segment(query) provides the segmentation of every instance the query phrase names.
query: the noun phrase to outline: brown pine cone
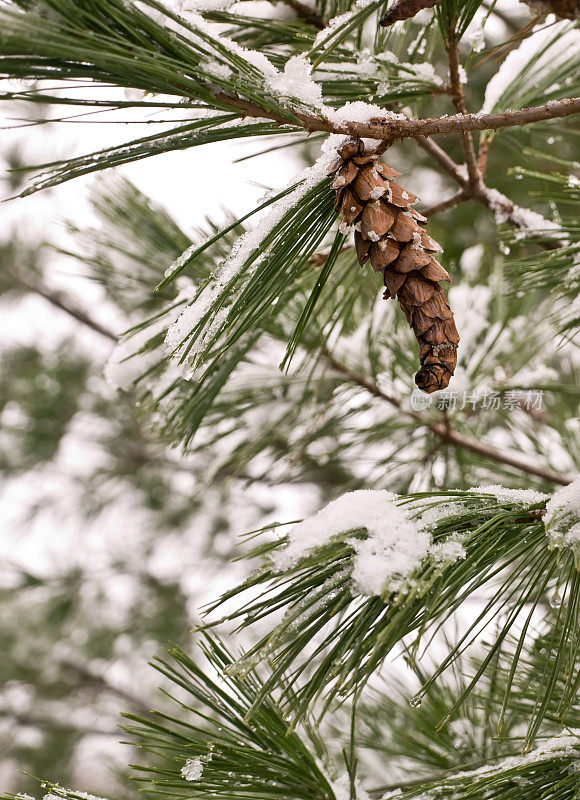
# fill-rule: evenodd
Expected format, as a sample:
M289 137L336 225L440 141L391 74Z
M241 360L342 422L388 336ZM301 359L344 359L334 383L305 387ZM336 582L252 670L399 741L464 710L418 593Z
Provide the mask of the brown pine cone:
M418 387L427 393L446 388L456 366L459 337L451 311L439 281L450 280L450 276L431 254L442 249L417 222L427 222L411 205L418 199L392 179L401 174L380 162L377 154L366 151L362 140L350 140L338 150L341 160L334 169L335 207L347 225L354 225L357 257L361 266L369 259L375 271L383 273L386 299L396 296L418 341L421 368L414 378Z

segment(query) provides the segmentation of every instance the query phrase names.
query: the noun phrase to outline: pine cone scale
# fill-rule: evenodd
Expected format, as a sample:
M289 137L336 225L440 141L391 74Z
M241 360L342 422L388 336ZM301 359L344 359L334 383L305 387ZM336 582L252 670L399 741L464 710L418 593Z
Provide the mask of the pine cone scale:
M389 239L382 239L380 242L373 244L370 251L371 255L371 263L375 271L381 271L387 266L400 257L400 248L394 242ZM355 233L355 244L357 238Z
M456 365L456 351L459 338L452 314L439 281L450 280L450 276L431 254L442 250L419 224L427 220L411 206L418 198L393 179L401 174L387 165L379 163L379 156L373 152L367 153L363 141L351 140L338 151L342 161L335 169L334 187L336 191L335 209L340 212L345 225L355 224L355 245L358 261L362 265L369 259L374 270L383 274L384 298L396 297L418 341L421 368L414 378L418 387L429 393L447 387Z

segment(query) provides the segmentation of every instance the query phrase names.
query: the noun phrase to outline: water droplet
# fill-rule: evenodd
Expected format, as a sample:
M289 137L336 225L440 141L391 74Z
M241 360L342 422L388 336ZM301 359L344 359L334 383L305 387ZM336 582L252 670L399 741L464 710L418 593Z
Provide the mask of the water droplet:
M409 701L409 705L413 708L418 708L421 706L422 702L422 695L414 695Z
M549 603L552 608L556 609L561 607L562 603L562 598L560 595L558 590L556 590L549 599Z

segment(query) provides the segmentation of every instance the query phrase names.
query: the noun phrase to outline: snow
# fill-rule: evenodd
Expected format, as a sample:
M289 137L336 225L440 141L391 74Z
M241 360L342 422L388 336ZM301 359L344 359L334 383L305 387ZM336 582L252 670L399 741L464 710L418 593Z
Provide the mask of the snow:
M359 490L344 494L324 507L314 516L303 521L291 529L288 535L288 544L284 549L277 552L274 557L274 562L279 569L284 570L294 567L307 552L327 543L338 534L366 527L370 536L375 533L379 534L384 525L384 520L389 517L398 496L384 490Z
M314 40L313 48L317 48L331 38L332 34L341 27L349 22L354 17L354 12L350 11L342 14L335 17L330 20L325 28L319 31Z
M454 779L461 778L475 779L480 776L493 775L499 775L503 772L516 769L535 764L558 757L567 756L577 756L580 742L580 729L570 729L570 733L555 736L545 741L532 751L524 755L507 757L496 763L487 764L475 770L459 772L450 777Z
M165 347L167 352L174 353L180 348L186 338L197 325L202 317L205 315L218 295L218 285L212 284L205 289L191 305L186 306L173 323L168 328L165 340Z
M391 121L402 120L408 119L405 115L387 110L377 105L367 103L363 101L351 101L346 103L340 109L333 109L325 106L323 110L327 118L336 125L345 129L346 123L353 123L368 124L371 120L376 119Z
M501 99L515 81L522 81L522 76L538 76L543 67L552 69L558 63L562 63L580 49L580 31L572 31L568 22L562 22L546 26L542 24L536 26L530 36L524 40L520 46L512 50L505 59L497 72L491 79L487 85L482 111L484 113L503 109ZM538 55L554 37L558 37L555 44L540 56ZM551 87L544 87L544 93L548 93ZM539 56L539 60L532 65L531 62Z
M436 566L442 566L456 562L465 558L467 554L464 545L465 536L459 533L453 533L448 538L440 542L433 543L430 548L429 554L435 565Z
M200 68L211 77L223 80L227 80L233 75L232 71L228 65L219 62L215 60L208 60L200 63Z
M221 34L219 26L206 21L200 14L193 10L187 14L187 24L203 33L223 49L228 50L235 56L254 68L266 78L275 75L278 71L265 55L255 50L245 48L230 38ZM175 27L170 18L164 16L164 26L171 28ZM179 26L177 31L182 35L192 35L186 28ZM189 10L185 6L193 8L192 4L187 3L182 5L181 11ZM205 6L206 0L201 0L200 10L206 10ZM224 57L220 52L220 57Z
M478 10L466 32L465 37L471 44L472 51L475 53L481 52L485 47L485 39L484 26L486 19L485 12Z
M544 519L544 525L553 547L560 549L567 547L571 548L579 559L580 557L580 476L574 482L557 490L547 504Z
M198 756L193 758L188 759L181 770L181 774L184 779L191 782L199 780L202 775L204 767L201 757Z
M87 792L76 790L72 790L62 789L62 787L57 787L63 791L63 795L56 795L50 792L44 795L43 800L62 800L62 798L67 796L69 792L75 796L75 797L79 797L85 800L105 800L107 799ZM17 795L20 797L30 797L27 795Z
M452 797L463 793L455 782L462 779L462 786L468 782L470 787L475 789L478 778L492 778L496 776L501 779L503 773L520 769L557 758L566 757L578 757L578 748L580 741L580 729L570 729L570 732L548 739L531 752L524 755L506 757L497 762L484 765L478 769L449 774L445 780L453 781L455 785ZM443 795L440 787L415 796L415 800L435 800ZM508 780L521 786L527 785L525 776L510 774ZM399 788L382 796L382 800L392 800L404 794Z
M435 71L434 66L428 62L419 62L415 63L399 61L396 55L390 51L386 51L376 55L377 62L384 64L389 72L395 71L400 77L403 76L411 83L414 77L419 81L425 82L440 86L443 86L443 81ZM391 89L388 79L379 84L376 91L380 94L387 92Z
M487 189L487 195L490 209L494 215L497 223L501 224L508 221L518 228L522 232L529 231L530 234L534 234L544 231L551 231L560 232L561 228L557 223L547 220L540 214L531 210L523 208L514 204L511 200L496 189Z
M353 595L380 596L386 591L400 591L411 574L422 566L426 559L431 559L434 567L440 567L466 557L462 535L454 533L443 541L433 542L430 530L440 518L461 512L461 506L443 503L416 518L416 507L400 505L398 496L385 490L357 490L341 496L324 507L315 515L294 526L288 534L287 545L273 554L274 567L282 571L293 569L308 554L336 539L345 540L353 547L354 552L351 577ZM366 539L347 537L350 532L364 528L368 531Z
M287 61L283 72L277 71L268 81L269 86L277 95L296 99L308 106L323 108L322 91L321 86L312 80L312 66L308 60L302 56L294 56Z
M290 6L283 3L271 2L267 0L234 0L233 5L229 6L230 13L237 14L245 17L259 19L272 19L295 20L297 14Z
M236 0L177 0L177 11L188 17L187 12L219 11L228 9Z
M378 62L368 57L360 57L359 53L358 59L355 63L348 61L338 63L334 62L321 64L317 69L317 74L321 77L323 76L325 80L330 80L335 79L338 75L342 80L344 75L357 75L364 78L370 78L375 76L379 67Z
M297 567L305 557L334 540L347 542L353 549L351 588L353 595L382 596L386 591L393 592L401 591L413 573L423 566L428 559L436 569L466 558L465 533L453 532L444 539L433 542L432 531L442 519L461 515L465 509L463 500L430 502L420 514L422 499L405 506L400 504L399 496L385 490L357 490L343 495L323 507L318 513L294 526L288 534L285 546L274 553L271 560L278 571L287 571ZM552 498L533 489L512 489L490 484L468 489L469 494L491 495L498 504L535 505L549 500L544 521L554 547L571 547L580 555L580 477L574 483L557 491ZM364 538L348 536L352 531L366 529L368 535Z
M413 505L413 508L421 508L421 513L418 518L418 522L421 528L429 530L435 528L440 520L461 514L465 511L465 506L460 502L447 502L440 500L437 501L423 510L422 508L428 501L422 500Z
M421 79L427 82L442 86L444 81L436 74L434 67L431 63L427 62L412 63L402 62L400 65L401 68L407 68L413 71Z
M550 496L531 489L514 489L506 488L500 485L493 485L489 484L471 488L466 491L476 494L490 494L494 496L499 503L526 505L532 505L548 500Z
M382 595L384 588L397 592L403 585L405 581L421 564L428 555L432 537L428 532L420 529L415 521L410 518L407 510L394 504L395 495L391 495L388 511L381 511L379 527L376 524L378 520L373 520L374 526L371 531L365 521L365 525L369 530L369 536L365 540L351 539L355 553L352 573L353 593L369 596ZM362 516L360 507L357 515ZM364 514L366 520L366 508Z
M221 266L215 278L222 287L233 278L240 270L254 250L259 248L263 240L281 220L287 212L297 205L310 189L326 177L330 169L336 163L337 157L336 149L345 141L341 135L332 135L324 143L321 156L313 165L308 167L293 179L291 184L300 183L295 189L266 208L257 221L254 229L242 235L234 245L230 255Z

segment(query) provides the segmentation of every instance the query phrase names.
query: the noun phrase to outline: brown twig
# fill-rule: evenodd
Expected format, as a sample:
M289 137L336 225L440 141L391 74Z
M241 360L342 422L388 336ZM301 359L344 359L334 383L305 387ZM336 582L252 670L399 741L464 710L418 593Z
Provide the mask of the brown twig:
M492 140L488 137L483 137L485 138L480 139L478 155L478 168L481 175L482 179L485 177L487 170L488 158L490 145Z
M462 190L459 191L446 200L444 200L426 209L422 209L421 212L424 216L428 218L434 215L445 211L456 206L471 198Z
M426 421L422 415L414 411L403 408L401 400L396 397L385 392L372 380L352 369L338 360L326 347L323 352L326 361L338 372L376 397L387 402L404 415L417 421L420 425L424 426L446 443L472 452L489 460L504 464L558 485L567 485L572 482L572 477L538 466L518 457L500 451L493 447L467 437L455 431L445 424Z
M464 174L460 167L445 151L430 138L423 136L416 136L415 139L421 148L431 156L447 174L455 180L458 184L464 188L466 183L466 179Z
M447 34L445 42L449 63L450 84L452 91L452 100L457 112L462 115L468 115L461 81L458 48L458 39L455 29L450 29ZM471 131L465 131L460 134L462 147L470 185L473 188L477 187L481 181L475 153Z

